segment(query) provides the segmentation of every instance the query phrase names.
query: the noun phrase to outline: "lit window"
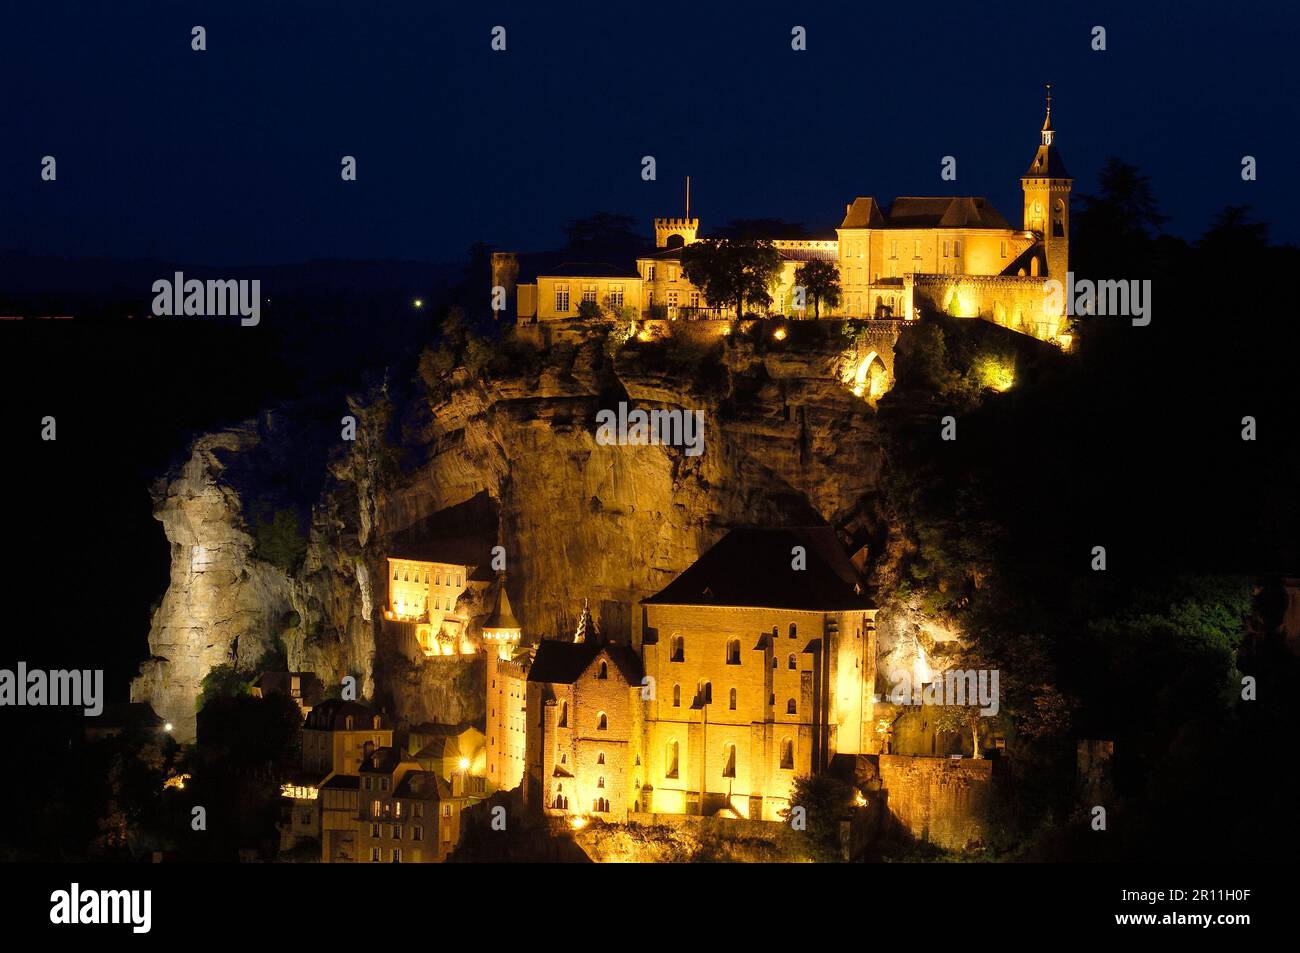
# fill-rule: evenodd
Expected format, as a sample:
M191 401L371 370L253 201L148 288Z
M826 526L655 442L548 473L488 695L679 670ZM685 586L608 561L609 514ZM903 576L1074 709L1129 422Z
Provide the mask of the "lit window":
M569 311L569 302L570 304L568 285L557 285L555 292L555 310L562 313Z

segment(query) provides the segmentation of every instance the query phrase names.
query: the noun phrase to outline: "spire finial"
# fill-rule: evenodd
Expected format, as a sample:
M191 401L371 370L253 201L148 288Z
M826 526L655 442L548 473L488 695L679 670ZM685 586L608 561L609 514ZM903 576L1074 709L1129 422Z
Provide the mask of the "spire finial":
M1052 95L1052 86L1051 82L1046 84L1046 104L1047 116L1050 118Z

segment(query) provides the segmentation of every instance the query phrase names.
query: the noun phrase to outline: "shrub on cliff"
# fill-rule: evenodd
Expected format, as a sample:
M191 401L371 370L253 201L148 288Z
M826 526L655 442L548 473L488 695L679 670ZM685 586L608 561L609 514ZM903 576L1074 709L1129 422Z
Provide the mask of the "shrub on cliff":
M298 513L289 507L272 510L268 507L260 507L253 516L254 556L273 565L287 573L295 571L305 556L308 540Z

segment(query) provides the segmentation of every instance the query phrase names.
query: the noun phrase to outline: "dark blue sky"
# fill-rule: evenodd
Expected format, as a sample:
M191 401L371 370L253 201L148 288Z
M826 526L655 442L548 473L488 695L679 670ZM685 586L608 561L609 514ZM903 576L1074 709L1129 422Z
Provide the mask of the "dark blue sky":
M1195 3L735 4L481 4L348 2L70 4L44 0L6 13L0 32L0 249L238 264L322 257L455 259L475 240L521 250L555 245L565 221L600 209L628 212L646 224L654 214L680 214L683 175L693 176L693 205L706 229L736 217L781 217L817 226L833 225L855 195L984 194L1019 225L1018 177L1032 157L1042 117L1042 83L1054 82L1059 147L1080 191L1090 191L1106 155L1117 154L1149 173L1172 232L1194 238L1222 205L1250 203L1279 240L1298 240L1295 44L1300 17L1288 3L1257 10ZM342 183L338 163L345 153L358 157L359 181ZM58 183L39 181L40 158L57 156ZM1258 157L1259 182L1240 181L1242 155ZM958 182L939 181L940 157L958 158ZM489 50L490 28L507 26L509 51ZM789 49L794 24L808 28L808 52ZM207 27L208 51L190 51L190 28ZM640 158L657 157L658 182L640 180ZM1094 24L1108 29L1108 51L1089 49Z

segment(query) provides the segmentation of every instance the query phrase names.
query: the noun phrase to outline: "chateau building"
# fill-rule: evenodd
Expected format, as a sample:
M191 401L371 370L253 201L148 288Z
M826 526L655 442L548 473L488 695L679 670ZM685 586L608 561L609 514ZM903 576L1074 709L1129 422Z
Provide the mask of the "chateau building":
M982 196L899 197L886 206L868 195L851 200L834 235L795 239L771 237L783 265L769 293L773 300L766 313L810 318L811 301L801 308L795 294L797 268L807 261L821 260L837 264L841 291L839 307L821 307L822 317L911 319L925 308L958 317L981 318L1044 340L1061 341L1066 317L1043 287L1048 276L1064 282L1068 266L1071 181L1056 145L1049 86L1045 118L1034 158L1020 180L1023 198L1021 228L1015 228ZM518 257L509 252L493 255L493 285L514 295L519 324L577 320L582 299L601 304L606 320L626 317L629 309L642 318L731 318L729 311L707 301L684 274L681 250L700 239L700 220L689 215L689 190L685 217L654 219L655 249L636 258L635 266L566 264L522 276Z

